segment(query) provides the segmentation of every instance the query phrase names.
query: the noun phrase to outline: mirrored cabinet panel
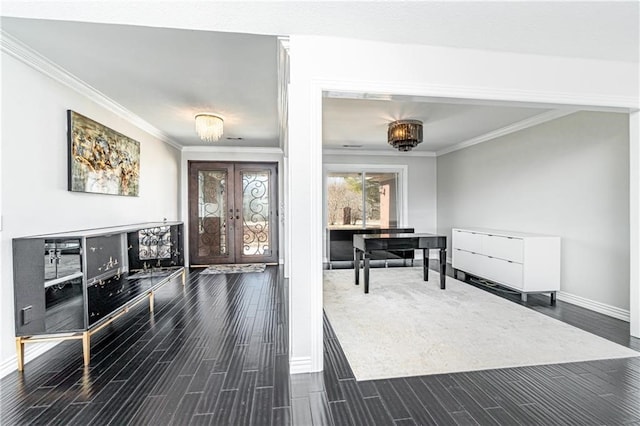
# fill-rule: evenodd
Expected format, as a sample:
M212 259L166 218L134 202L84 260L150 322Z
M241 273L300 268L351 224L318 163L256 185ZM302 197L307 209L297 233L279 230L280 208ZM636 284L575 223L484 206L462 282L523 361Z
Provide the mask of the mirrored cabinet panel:
M84 326L83 287L81 257L81 239L76 238L72 239L44 239L44 274L45 320L44 327L47 332L56 332L70 330L81 330Z
M63 240L51 239L45 239L44 246L45 266L45 282L51 285L59 280L66 280L70 275L75 276L81 276L82 272L81 268L80 239L67 239Z
M108 320L118 310L145 297L157 287L181 272L184 266L183 243L183 225L179 222L160 222L19 238L13 239L15 311L16 336L31 336L61 333L84 332Z

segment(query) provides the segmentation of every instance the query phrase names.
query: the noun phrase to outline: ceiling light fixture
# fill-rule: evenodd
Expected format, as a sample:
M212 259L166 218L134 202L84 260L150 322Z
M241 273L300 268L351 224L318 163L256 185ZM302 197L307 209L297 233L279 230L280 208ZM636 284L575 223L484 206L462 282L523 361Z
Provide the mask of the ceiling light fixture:
M388 125L388 143L398 150L402 152L410 151L423 141L423 123L418 120L399 120L393 122Z
M207 113L200 113L195 116L195 126L197 134L203 141L210 142L214 142L219 140L223 133L223 119L218 115Z

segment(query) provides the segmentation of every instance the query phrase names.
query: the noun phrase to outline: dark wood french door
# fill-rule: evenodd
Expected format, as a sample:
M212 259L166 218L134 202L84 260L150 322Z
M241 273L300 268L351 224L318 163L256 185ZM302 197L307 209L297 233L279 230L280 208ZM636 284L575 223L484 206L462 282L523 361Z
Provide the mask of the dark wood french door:
M190 161L189 166L189 242L190 264L194 266L224 263L248 263L257 262L274 263L278 262L277 241L277 163L250 163L208 162Z

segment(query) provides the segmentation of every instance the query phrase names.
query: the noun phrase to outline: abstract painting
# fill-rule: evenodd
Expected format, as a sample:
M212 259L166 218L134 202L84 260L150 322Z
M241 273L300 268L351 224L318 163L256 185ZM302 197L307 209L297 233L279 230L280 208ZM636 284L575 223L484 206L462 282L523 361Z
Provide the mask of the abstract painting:
M69 178L68 187L69 191L131 196L138 196L139 192L140 160L140 146L138 142L69 109L68 111L69 169Z

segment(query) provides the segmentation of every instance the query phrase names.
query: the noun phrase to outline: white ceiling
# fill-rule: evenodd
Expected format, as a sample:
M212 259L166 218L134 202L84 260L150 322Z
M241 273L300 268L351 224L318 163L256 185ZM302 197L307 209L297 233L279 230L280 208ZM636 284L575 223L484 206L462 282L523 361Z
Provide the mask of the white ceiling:
M525 107L480 105L468 103L425 100L413 96L410 100L383 100L334 98L325 97L323 101L323 143L325 148L330 149L347 148L343 145L355 145L371 151L387 151L391 149L387 142L387 129L390 122L401 119L417 119L423 122L424 142L416 148L415 152L437 152L477 137L545 113L548 109Z
M224 138L218 145L278 146L277 87L277 39L271 36L226 33L56 21L2 18L2 29L89 85L159 129L180 146L208 145L197 137L194 128L194 115L199 112L214 112L221 115L225 122ZM242 141L228 141L228 137L243 137Z
M638 23L640 7L636 0L583 1L567 0L539 1L393 1L224 1L200 0L182 1L122 0L98 1L57 1L3 0L1 15L6 16L141 25L147 26L209 30L271 35L309 34L396 42L508 51L515 52L638 62Z
M277 35L306 34L337 36L394 42L439 45L608 60L639 62L639 3L635 1L610 2L538 1L506 2L396 2L177 2L112 1L106 2L40 2L3 0L1 29L154 126L177 144L182 146L203 145L193 131L193 117L196 112L209 111L222 114L225 119L225 137L244 138L240 141L223 139L216 145L278 147L277 88ZM460 100L446 100L403 97L363 97L331 94L323 100L325 148L359 145L368 150L386 150L386 125L392 120L402 118L422 119L425 123L425 142L416 150L434 152L490 134L547 112L544 108L514 105L481 105Z

